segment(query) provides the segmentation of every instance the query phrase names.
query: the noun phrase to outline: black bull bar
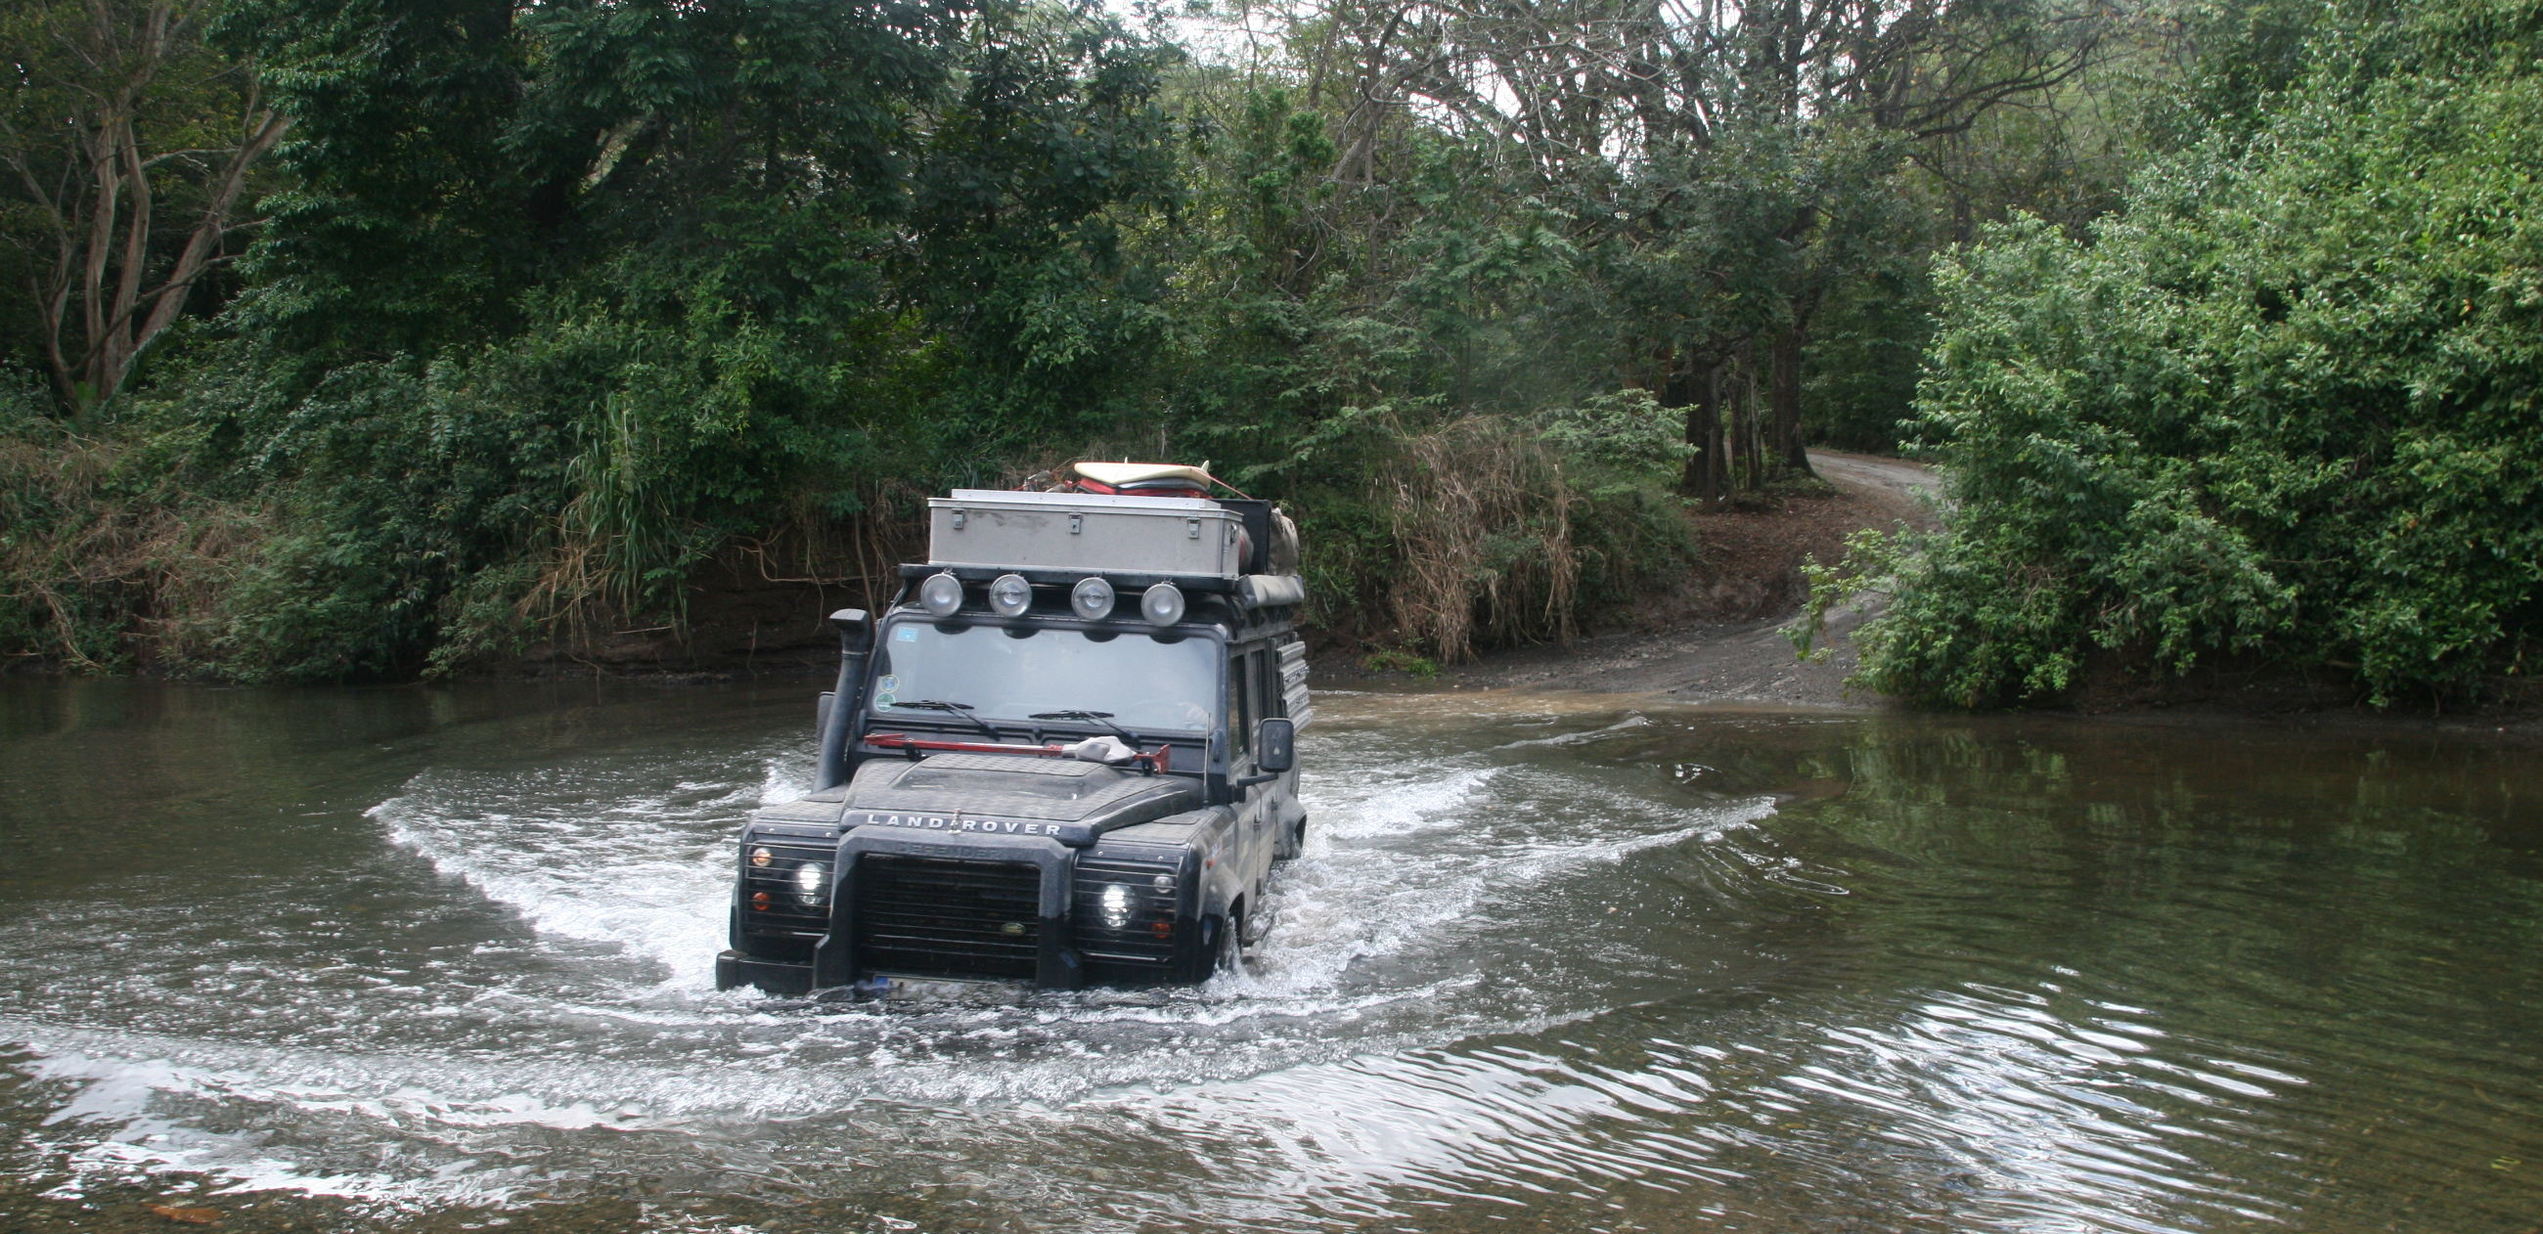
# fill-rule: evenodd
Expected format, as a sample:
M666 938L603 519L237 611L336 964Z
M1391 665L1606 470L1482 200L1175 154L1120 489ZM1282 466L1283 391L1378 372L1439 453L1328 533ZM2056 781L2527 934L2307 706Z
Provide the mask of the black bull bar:
M718 962L733 969L731 975L768 989L796 991L854 986L870 975L860 969L860 946L873 940L859 938L860 864L869 856L922 859L1030 867L1036 876L1031 973L998 974L1028 980L1041 988L1074 989L1086 985L1086 961L1071 944L1073 849L1052 837L930 830L866 825L841 838L831 870L828 932L815 944L811 965L766 961L728 952Z

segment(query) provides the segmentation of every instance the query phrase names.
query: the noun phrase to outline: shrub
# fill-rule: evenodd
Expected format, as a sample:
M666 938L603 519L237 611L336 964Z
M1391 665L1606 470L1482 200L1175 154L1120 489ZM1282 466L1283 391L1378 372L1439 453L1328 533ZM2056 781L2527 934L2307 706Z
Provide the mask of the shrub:
M2354 675L2372 701L2462 690L2519 659L2543 607L2543 83L2514 66L2468 80L2409 75L2293 96L2246 146L2217 140L2158 167L2134 188L2128 212L2075 244L2037 221L2007 225L1938 269L1944 324L1929 354L1915 428L1944 466L1954 510L1905 571L1896 607L1866 634L1866 677L1880 689L1962 706L2052 698L2072 685L2078 665L2099 653L2168 673L2233 648Z

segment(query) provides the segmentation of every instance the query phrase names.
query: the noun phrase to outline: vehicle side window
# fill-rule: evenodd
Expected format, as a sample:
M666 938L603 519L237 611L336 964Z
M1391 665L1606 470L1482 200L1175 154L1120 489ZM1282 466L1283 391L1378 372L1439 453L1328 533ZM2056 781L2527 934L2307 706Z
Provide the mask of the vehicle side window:
M1241 757L1249 753L1255 712L1249 686L1249 657L1242 655L1232 656L1229 665L1227 687L1231 756Z
M1255 653L1254 660L1255 671L1253 675L1258 697L1258 714L1265 717L1286 715L1286 709L1279 678L1279 659L1274 649L1266 648Z

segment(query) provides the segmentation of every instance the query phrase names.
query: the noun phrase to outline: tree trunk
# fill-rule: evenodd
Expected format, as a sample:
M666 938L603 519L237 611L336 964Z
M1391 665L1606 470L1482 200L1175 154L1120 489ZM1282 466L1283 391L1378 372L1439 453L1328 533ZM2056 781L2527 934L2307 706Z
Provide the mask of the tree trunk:
M52 249L49 271L31 281L47 364L64 405L84 413L115 397L141 358L183 315L196 285L223 260L241 203L252 196L248 177L289 128L291 120L262 103L249 73L202 46L194 9L172 0L151 0L146 6L58 5L45 55L19 64L20 88L66 103L41 129L16 130L0 122L0 166ZM227 128L236 145L158 149L150 139L173 134L198 138Z
M1801 418L1802 398L1802 366L1805 332L1799 325L1778 331L1770 343L1768 361L1768 405L1764 428L1764 451L1774 468L1800 475L1812 475Z
M1681 357L1672 367L1662 393L1663 404L1684 406L1686 443L1695 451L1685 462L1679 486L1682 496L1709 502L1719 501L1729 495L1730 480L1722 411L1722 366L1718 360L1696 360Z

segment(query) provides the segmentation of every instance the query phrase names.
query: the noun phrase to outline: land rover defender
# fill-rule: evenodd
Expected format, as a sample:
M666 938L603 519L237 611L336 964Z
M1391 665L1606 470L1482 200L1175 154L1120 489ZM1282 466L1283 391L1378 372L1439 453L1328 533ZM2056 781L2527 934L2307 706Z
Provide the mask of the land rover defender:
M1011 981L1049 988L1195 983L1230 965L1261 926L1264 888L1274 864L1299 852L1307 826L1294 759L1295 732L1310 722L1295 530L1269 502L1206 495L1217 484L1199 469L1169 465L1080 463L1064 469L1046 491L958 491L930 502L930 561L902 566L896 599L878 619L852 609L831 615L843 646L835 688L819 696L814 784L802 798L755 811L737 844L729 948L718 957L717 984L783 993L887 987L897 979Z

